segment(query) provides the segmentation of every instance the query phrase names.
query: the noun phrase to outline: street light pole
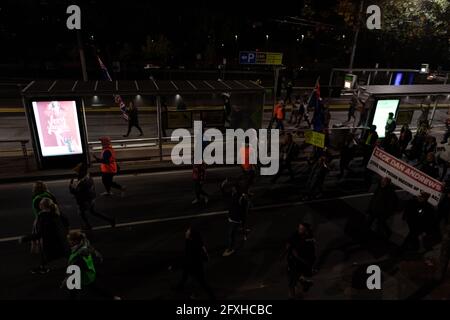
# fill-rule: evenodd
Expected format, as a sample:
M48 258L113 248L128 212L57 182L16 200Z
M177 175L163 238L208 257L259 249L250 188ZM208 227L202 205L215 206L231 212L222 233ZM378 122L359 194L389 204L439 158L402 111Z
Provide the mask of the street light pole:
M364 0L361 0L359 13L358 14L357 28L355 33L353 43L352 50L349 67L349 73L352 73L353 66L354 64L354 60L356 52L357 44L359 36L361 26L361 22L364 5Z

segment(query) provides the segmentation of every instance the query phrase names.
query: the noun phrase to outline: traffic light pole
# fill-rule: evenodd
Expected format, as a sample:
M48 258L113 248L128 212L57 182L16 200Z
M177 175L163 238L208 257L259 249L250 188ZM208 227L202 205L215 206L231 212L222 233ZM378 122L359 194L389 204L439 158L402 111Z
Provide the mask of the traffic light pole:
M353 69L354 61L356 53L357 44L361 27L361 23L363 10L364 6L364 0L361 0L359 13L358 14L358 19L356 33L355 31L354 37L351 55L349 67L349 72L351 75Z

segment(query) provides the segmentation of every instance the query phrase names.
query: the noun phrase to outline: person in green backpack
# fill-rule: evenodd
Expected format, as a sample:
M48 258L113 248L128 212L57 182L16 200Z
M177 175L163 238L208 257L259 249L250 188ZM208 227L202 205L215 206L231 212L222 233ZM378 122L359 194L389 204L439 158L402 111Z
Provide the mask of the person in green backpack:
M97 277L97 271L95 265L96 261L102 263L103 259L102 255L94 248L91 245L85 234L77 230L69 231L68 238L69 244L71 248L71 252L68 261L68 266L72 266L74 265L78 266L81 272L81 290L74 289L70 290L70 297L73 299L77 298L79 292L87 292L88 294L109 299L120 300L121 298L112 294L101 286L99 285ZM63 282L62 286L67 286L67 277Z

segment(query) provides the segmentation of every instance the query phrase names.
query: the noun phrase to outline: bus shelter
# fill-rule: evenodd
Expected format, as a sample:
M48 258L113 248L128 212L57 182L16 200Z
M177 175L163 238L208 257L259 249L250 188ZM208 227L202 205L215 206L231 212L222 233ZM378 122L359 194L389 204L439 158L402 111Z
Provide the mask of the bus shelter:
M394 114L397 120L398 125L409 124L414 125L414 113L419 113L418 121L427 121L430 126L432 125L438 108L448 108L450 104L450 85L402 85L398 86L386 85L375 85L371 86L361 86L358 91L358 98L363 102L367 115L366 126L373 125L377 125L377 132L381 138L385 136L384 128L390 112Z
M92 81L58 80L31 81L22 91L22 98L32 139L33 149L39 169L68 168L82 161L89 161L89 132L86 122L86 107L95 108L96 102L102 100L119 109L114 97L120 96L125 103L140 101L156 112L156 140L159 146L159 156L162 161L162 145L167 129L192 128L193 120L201 120L204 127L227 128L258 129L262 127L265 92L263 87L252 81L242 80L222 80L212 81L192 80L168 81L146 80ZM228 99L228 108L223 107Z

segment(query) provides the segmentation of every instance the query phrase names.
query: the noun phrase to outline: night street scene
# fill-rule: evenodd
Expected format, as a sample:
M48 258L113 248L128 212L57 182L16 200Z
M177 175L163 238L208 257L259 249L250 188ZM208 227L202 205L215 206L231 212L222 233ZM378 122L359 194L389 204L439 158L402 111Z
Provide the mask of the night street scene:
M247 1L204 1L1 0L0 9L0 300L52 300L67 301L146 300L148 306L172 303L166 314L207 318L246 315L255 318L276 314L277 302L301 306L319 300L450 300L450 169L450 60L450 2L446 0L309 0L265 2Z

